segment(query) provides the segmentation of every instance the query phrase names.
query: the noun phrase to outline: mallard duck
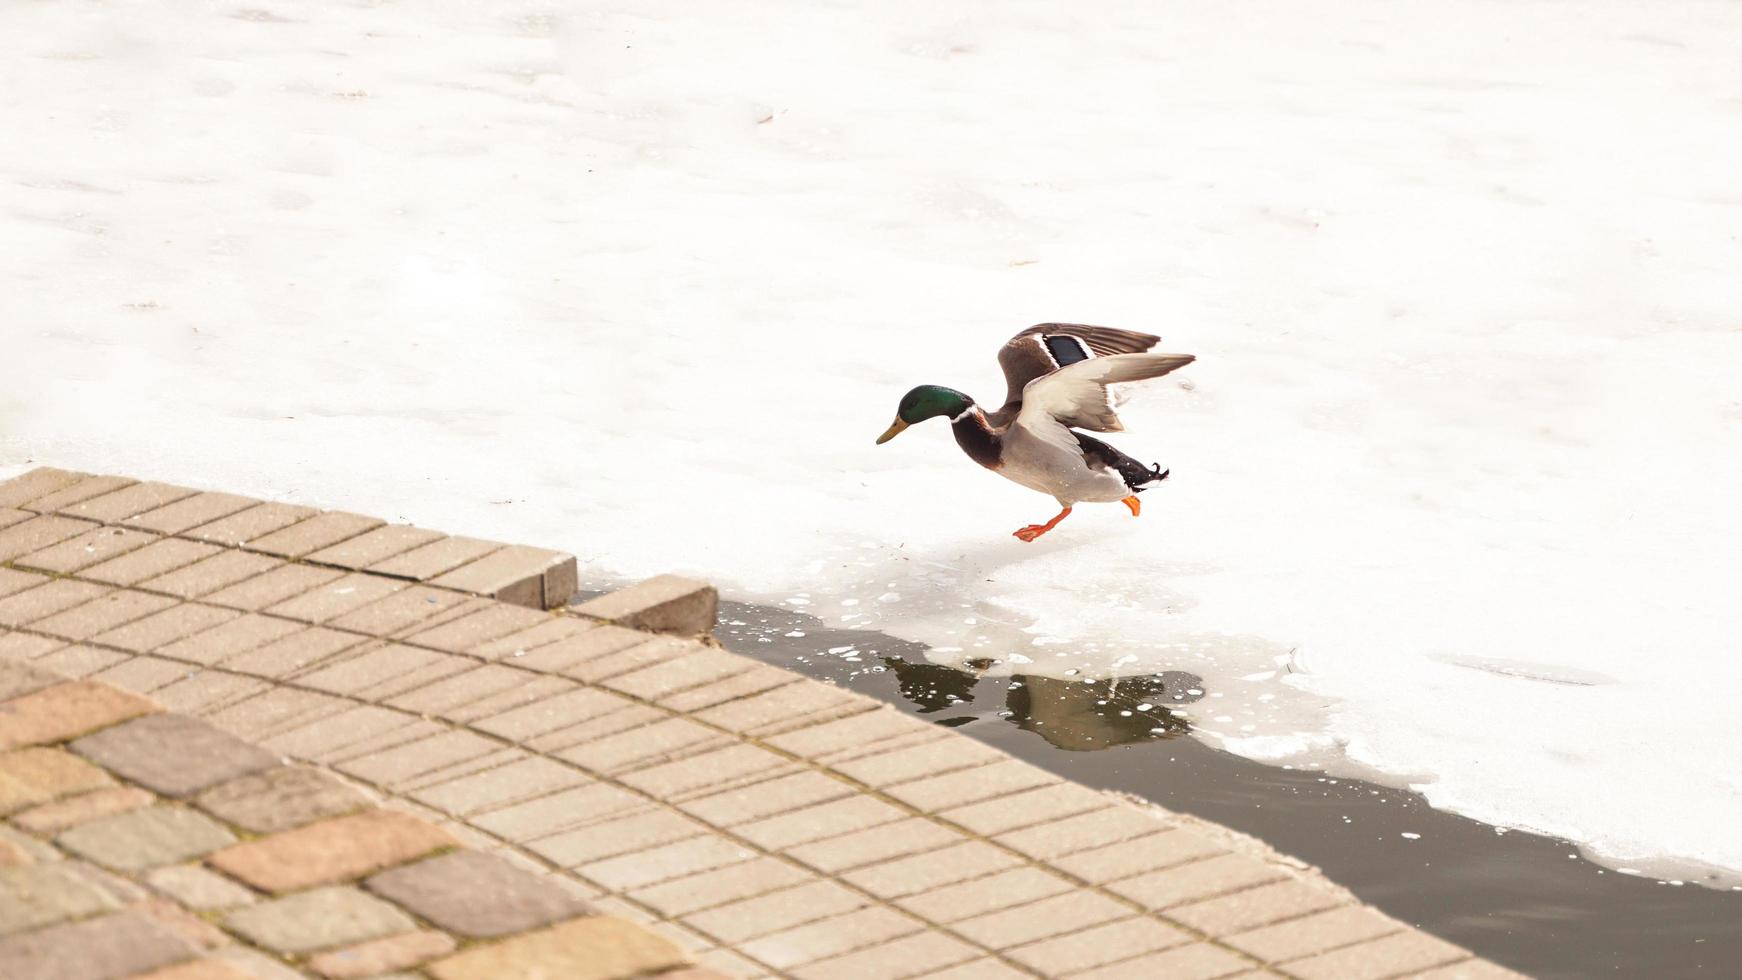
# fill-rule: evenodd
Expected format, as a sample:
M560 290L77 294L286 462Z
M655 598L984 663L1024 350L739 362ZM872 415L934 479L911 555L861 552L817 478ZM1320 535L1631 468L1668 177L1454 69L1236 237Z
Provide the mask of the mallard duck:
M1019 484L1054 497L1063 509L1047 523L1027 525L1013 533L1027 543L1052 530L1081 502L1124 502L1134 517L1142 512L1137 494L1167 478L1169 471L1143 464L1103 442L1075 430L1122 431L1107 385L1161 377L1196 360L1194 355L1149 353L1161 338L1145 333L1078 324L1046 323L1027 328L1010 339L997 355L1009 388L1003 406L989 414L960 390L925 384L910 390L900 401L895 421L876 441L882 445L913 424L938 416L949 418L958 445L975 462Z

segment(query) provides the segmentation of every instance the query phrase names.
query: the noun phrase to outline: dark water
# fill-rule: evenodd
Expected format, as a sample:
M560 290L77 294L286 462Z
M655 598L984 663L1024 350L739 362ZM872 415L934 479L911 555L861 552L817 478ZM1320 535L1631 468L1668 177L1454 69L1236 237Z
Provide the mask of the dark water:
M1032 677L988 677L927 662L923 647L874 632L824 629L813 617L765 607L725 604L717 634L729 649L885 700L1083 784L1125 792L1232 827L1323 868L1330 877L1386 912L1508 966L1542 978L1627 977L1742 977L1742 893L1689 885L1680 887L1606 870L1585 860L1566 842L1489 826L1430 808L1416 795L1364 782L1256 764L1184 737L1190 727L1166 709L1204 697L1201 678L1182 672L1091 682Z

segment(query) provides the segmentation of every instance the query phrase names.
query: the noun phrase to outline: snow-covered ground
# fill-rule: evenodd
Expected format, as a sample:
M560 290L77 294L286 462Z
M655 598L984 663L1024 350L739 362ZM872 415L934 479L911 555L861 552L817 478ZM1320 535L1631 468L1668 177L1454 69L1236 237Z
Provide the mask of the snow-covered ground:
M936 643L941 658L996 655L1024 671L1188 669L1207 677L1200 729L1246 755L1374 772L1482 820L1572 837L1611 864L1682 876L1701 866L1741 871L1742 516L1742 6L1709 2L1461 3L677 2L292 4L5 4L0 20L0 465L40 461L353 508L438 527L574 549L594 582L689 569L755 598ZM1008 533L1052 513L1050 502L971 467L935 422L874 448L906 388L937 381L997 400L996 346L1020 326L1057 318L1151 330L1201 361L1135 396L1119 446L1174 469L1135 522L1118 506L1086 507L1035 546Z

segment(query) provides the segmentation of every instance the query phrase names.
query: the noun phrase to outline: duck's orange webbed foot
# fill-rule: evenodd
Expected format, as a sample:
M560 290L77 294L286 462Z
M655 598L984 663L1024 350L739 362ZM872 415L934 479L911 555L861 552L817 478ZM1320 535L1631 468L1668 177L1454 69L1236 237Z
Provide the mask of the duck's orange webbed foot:
M1120 501L1127 506L1133 517L1139 516L1141 511L1141 503L1137 496L1133 495Z
M1029 525L1014 532L1014 536L1026 542L1031 542L1052 529L1067 516L1071 513L1072 508L1066 506L1058 515L1045 524L1039 524Z

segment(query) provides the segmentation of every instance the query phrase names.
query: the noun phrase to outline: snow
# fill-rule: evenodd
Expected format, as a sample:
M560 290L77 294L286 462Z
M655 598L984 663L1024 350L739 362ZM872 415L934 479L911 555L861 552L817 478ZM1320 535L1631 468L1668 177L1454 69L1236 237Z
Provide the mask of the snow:
M1024 654L1047 673L1188 669L1219 699L1187 712L1205 735L1238 752L1417 786L1435 806L1574 840L1602 860L1654 873L1742 872L1741 656L1742 478L1742 245L1741 7L1699 2L1072 4L666 2L478 5L428 4L210 5L12 4L0 12L0 459L126 473L374 513L443 529L573 549L593 585L669 570L706 574L739 597L776 603L802 592L811 615L935 643L940 660ZM1085 507L1033 546L1008 532L1052 513L1051 502L971 468L935 422L874 448L904 390L931 381L996 400L995 346L1023 325L1055 318L1157 331L1198 363L1133 395L1116 445L1174 470L1135 521L1120 507Z

